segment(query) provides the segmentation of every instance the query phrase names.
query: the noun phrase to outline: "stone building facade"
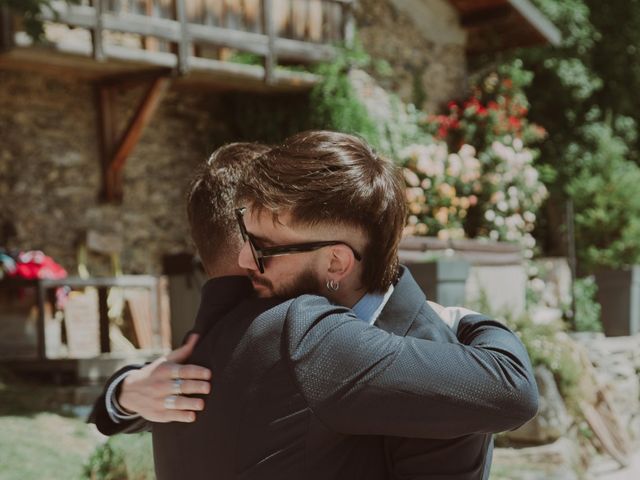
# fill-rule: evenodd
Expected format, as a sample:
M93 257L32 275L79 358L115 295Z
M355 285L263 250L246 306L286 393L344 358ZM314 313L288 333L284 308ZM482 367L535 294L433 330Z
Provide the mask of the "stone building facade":
M358 0L356 14L359 38L364 48L374 59L386 61L391 67L392 75L382 75L370 72L385 90L397 93L405 103L411 103L430 113L436 113L448 101L461 97L466 91L466 48L467 34L460 24L459 14L448 0Z
M92 84L70 78L56 78L42 74L8 71L0 71L0 217L4 232L10 237L7 247L23 249L41 249L52 256L73 274L76 267L76 244L90 231L117 236L123 243L122 265L126 273L160 273L162 254L191 250L185 211L185 196L189 180L196 166L206 159L216 145L230 138L221 106L221 96L208 93L170 91L124 167L124 199L121 205L104 204L99 201L101 178L98 148L97 118ZM118 96L117 109L125 121L141 92L132 91ZM90 257L89 267L92 274L107 274L108 260Z
M121 262L125 273L161 273L162 255L192 250L185 212L185 195L192 172L217 146L229 141L250 139L244 131L241 139L228 117L242 117L229 112L228 93L190 89L171 89L124 166L123 203L117 205L100 203L101 175L95 94L91 82L71 76L22 70L0 69L0 245L21 250L41 249L56 259L73 275L77 268L77 245L91 232L113 236L123 243ZM391 0L359 0L356 16L360 40L373 58L387 60L394 74L375 78L388 90L397 93L403 101L434 111L446 101L461 94L465 80L465 36L455 11L446 0L411 1ZM140 89L119 92L116 107L122 131L144 92ZM94 255L89 258L89 272L96 275L110 273L109 259ZM239 105L250 109L251 102L245 99Z

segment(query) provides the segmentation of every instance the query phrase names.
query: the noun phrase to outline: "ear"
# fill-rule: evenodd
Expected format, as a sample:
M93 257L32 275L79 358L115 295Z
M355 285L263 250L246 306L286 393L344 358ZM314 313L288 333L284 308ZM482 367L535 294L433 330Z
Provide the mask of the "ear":
M356 260L352 251L350 248L344 245L335 245L330 247L329 251L330 255L327 271L327 278L339 282L341 281L351 273L355 267Z

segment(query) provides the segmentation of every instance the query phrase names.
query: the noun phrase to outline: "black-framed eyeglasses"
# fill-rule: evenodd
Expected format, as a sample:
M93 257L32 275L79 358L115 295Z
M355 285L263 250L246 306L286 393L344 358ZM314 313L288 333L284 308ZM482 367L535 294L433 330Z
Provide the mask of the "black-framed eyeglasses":
M243 218L246 208L242 207L235 210L236 216L243 240L249 244L254 260L259 270L263 275L265 270L264 258L314 251L327 246L338 245L345 245L352 251L356 260L361 261L362 257L354 248L344 241L327 241L309 242L261 248L257 246L253 237L247 230Z

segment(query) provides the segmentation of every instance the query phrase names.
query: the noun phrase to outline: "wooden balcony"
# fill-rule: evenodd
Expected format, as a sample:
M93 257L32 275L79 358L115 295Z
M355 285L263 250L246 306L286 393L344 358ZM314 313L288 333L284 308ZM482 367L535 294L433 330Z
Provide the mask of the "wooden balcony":
M196 82L241 89L285 89L308 88L317 80L316 76L301 69L291 69L286 67L312 64L331 59L336 53L335 45L350 43L353 35L353 0L82 0L72 6L65 1L52 1L52 8L44 12L46 44L36 46L22 30L19 19L2 22L5 54L0 55L0 68L30 65L51 69L66 69L93 79L122 74L134 74L153 69L170 69L181 77L181 82Z

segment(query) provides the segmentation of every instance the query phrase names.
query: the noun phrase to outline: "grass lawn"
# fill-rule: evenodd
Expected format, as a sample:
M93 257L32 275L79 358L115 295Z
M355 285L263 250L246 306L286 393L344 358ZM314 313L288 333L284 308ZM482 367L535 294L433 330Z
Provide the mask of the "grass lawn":
M56 389L22 382L3 372L0 372L0 480L58 480L69 480L81 478L84 464L91 453L100 442L99 438L83 420L64 413L63 407L56 399Z

